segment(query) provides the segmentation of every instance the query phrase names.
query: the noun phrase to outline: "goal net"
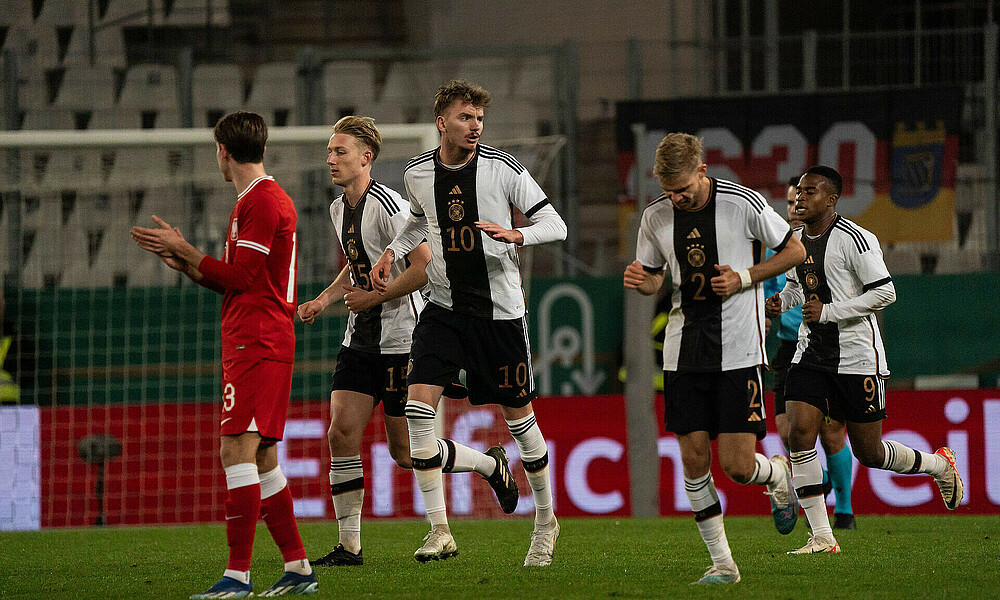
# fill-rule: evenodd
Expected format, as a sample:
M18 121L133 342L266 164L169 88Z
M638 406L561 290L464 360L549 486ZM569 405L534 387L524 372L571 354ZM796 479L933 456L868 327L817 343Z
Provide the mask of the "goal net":
M218 175L210 129L0 133L0 146L7 161L0 164L0 271L4 272L3 335L0 346L5 358L0 380L0 448L10 459L0 469L0 478L13 483L0 497L0 530L96 524L142 524L217 521L224 516L225 484L218 457L220 368L219 314L221 297L188 281L133 244L127 232L133 224L150 224L153 213L181 229L187 239L211 255L220 256L236 191ZM346 310L339 304L309 327L296 323L296 362L285 439L279 446L279 459L289 480L299 516L334 518L328 480L329 453L326 438L330 378L346 324ZM299 303L312 298L330 282L344 263L329 220L328 205L339 192L332 185L324 162L330 127L272 128L264 165L296 202L299 218ZM365 518L402 518L422 516L422 504L410 473L395 466L386 447L381 408L377 409L365 435L362 454L368 488L364 509ZM443 433L480 449L505 441L523 491L531 489L513 460L517 453L498 410L472 410L467 403L451 403L444 412ZM402 193L402 169L409 157L438 144L434 125L380 125L385 142L372 176ZM513 155L548 189L563 137L491 143ZM484 517L498 512L490 488L477 478L446 476L451 514ZM518 512L531 511L530 494L525 494Z

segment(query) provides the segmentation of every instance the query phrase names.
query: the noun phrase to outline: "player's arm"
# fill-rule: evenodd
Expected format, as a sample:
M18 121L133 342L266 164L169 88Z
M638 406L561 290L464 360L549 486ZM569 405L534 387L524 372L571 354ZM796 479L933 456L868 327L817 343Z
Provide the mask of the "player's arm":
M624 287L627 289L633 289L645 295L652 295L657 292L662 285L665 275L663 270L656 271L648 268L641 264L639 260L635 260L626 267L624 275Z
M427 239L428 227L426 216L422 213L414 213L411 200L411 213L406 222L372 268L371 275L372 284L375 291L382 295L386 293L388 280L391 268L397 257L405 256L412 252L416 247Z
M206 255L186 241L178 228L172 226L154 214L152 218L159 227L155 228L133 227L129 233L141 248L156 254L170 267L183 273L192 280L206 288L221 294L225 291L222 287L204 279L202 274L196 266Z
M518 208L532 224L526 227L507 229L498 224L485 221L478 221L474 225L495 240L518 245L534 245L564 240L567 235L567 227L564 221L548 200L544 192L526 169L518 173L512 170L503 170L500 175L500 182L512 204Z
M358 287L345 286L345 303L352 312L358 313L388 301L402 297L422 288L427 283L426 266L430 260L430 251L426 242L423 242L407 255L410 264L400 275L387 283L384 294L374 291L368 291Z
M273 241L278 231L280 218L277 203L272 198L266 196L253 199L237 209L240 227L231 264L203 254L199 263L189 259L189 264L195 265L205 279L228 290L242 292L248 290L263 269Z
M736 272L728 265L716 265L719 275L712 278L711 282L713 291L720 296L730 295L788 271L805 260L806 256L805 248L786 222L758 195L759 201L764 207L762 211L754 211L750 202L744 207L748 212L746 233L750 238L758 240L775 251L774 255L760 263Z
M525 246L565 240L567 233L567 226L559 214L546 199L523 214L533 223L525 227L508 230L495 223L483 221L477 221L474 225L495 240Z
M348 264L341 271L330 285L319 294L315 299L306 302L298 306L297 313L301 321L307 324L313 323L316 317L320 315L333 303L344 298L343 286L349 281L350 268Z
M641 217L636 246L636 259L626 267L623 281L625 289L633 289L645 295L651 295L657 292L662 285L665 278L665 271L663 267L666 261L657 242L655 232L658 228L648 211L644 211Z
M866 237L870 249L860 253L854 253L855 247L851 246L851 253L849 266L862 284L862 293L857 297L821 306L822 310L818 317L819 323L838 322L850 319L862 318L884 308L895 301L896 293L892 279L885 265L882 253L877 239L869 233Z

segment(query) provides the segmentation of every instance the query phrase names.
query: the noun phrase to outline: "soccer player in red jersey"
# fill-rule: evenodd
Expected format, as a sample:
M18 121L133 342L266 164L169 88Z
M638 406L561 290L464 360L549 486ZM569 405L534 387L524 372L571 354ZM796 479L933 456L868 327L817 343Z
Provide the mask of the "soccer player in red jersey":
M190 598L244 597L252 593L249 571L257 518L263 518L284 559L285 572L278 582L261 595L314 594L319 584L307 559L293 514L292 497L277 461L276 443L282 439L291 384L294 353L294 316L296 308L296 211L292 200L264 170L263 159L268 130L261 116L247 112L237 112L225 116L214 126L218 165L226 181L233 182L239 195L231 216L223 260L209 257L186 241L178 230L154 215L158 228L133 227L130 234L140 247L156 254L168 265L203 286L223 295L222 312L223 408L221 419L221 459L227 478L226 529L230 551L227 569L221 580L207 590Z

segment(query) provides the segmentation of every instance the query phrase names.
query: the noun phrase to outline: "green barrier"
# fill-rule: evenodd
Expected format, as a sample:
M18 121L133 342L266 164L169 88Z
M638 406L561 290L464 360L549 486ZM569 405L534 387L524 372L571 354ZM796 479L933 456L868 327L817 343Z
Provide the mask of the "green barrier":
M32 371L15 373L18 358L10 355L4 367L17 378L22 403L92 405L173 401L216 401L218 393L221 354L219 332L221 297L196 285L160 288L5 290L8 328L21 334L12 353L31 352ZM1000 288L1000 273L929 276L899 276L894 279L899 299L883 312L883 334L893 378L897 381L921 375L977 373L992 386L1000 366L1000 346L994 341L1000 332L1000 313L994 309L994 299ZM542 395L588 395L620 392L616 373L621 361L623 290L619 277L532 280L528 317L535 383ZM293 380L293 399L327 398L330 376L346 323L346 314L326 314L309 327L297 322L296 368ZM313 298L325 287L321 283L299 286L299 299ZM768 341L773 353L774 336Z

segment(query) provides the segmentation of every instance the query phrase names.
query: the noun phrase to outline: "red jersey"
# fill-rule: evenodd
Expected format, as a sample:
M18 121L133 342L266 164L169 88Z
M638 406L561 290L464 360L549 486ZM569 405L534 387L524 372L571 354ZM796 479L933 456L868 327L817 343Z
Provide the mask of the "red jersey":
M296 228L297 216L293 201L269 175L254 180L238 198L231 215L223 261L206 256L197 268L203 275L202 284L224 294L222 306L222 360L263 358L292 362L294 357L294 316L296 308L296 275L297 271Z

